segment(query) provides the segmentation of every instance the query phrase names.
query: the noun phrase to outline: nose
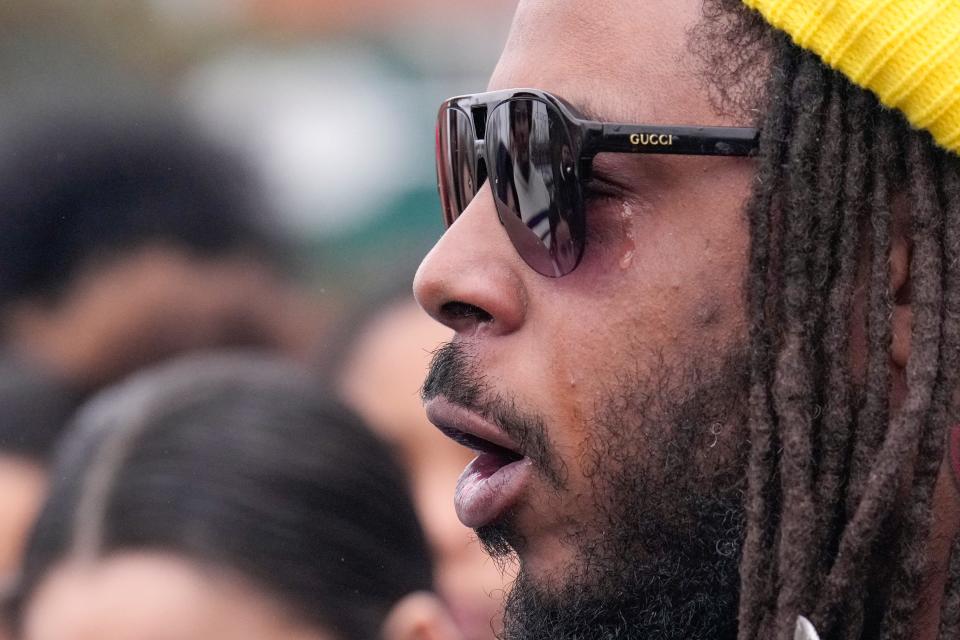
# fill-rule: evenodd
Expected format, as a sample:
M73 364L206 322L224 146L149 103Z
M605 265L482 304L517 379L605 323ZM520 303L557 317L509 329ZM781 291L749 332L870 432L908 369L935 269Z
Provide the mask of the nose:
M522 276L524 265L511 244L497 216L489 184L483 186L465 210L447 230L421 264L414 280L414 294L421 307L434 318L462 335L504 335L515 331L523 325L527 307L527 291Z

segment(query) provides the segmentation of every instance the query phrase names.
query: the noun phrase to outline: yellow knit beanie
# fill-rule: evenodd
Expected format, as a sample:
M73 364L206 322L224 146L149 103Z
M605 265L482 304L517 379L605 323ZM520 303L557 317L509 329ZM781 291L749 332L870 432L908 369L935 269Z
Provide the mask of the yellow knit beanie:
M769 23L790 35L796 44L817 54L825 63L846 75L852 82L875 93L885 106L901 110L914 127L928 130L941 146L960 155L960 0L742 0L745 4L759 11Z

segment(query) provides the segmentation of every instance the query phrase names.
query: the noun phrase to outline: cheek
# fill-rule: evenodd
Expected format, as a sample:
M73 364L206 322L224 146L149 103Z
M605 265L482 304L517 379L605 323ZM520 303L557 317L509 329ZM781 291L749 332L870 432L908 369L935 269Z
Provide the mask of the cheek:
M563 423L571 426L575 438L613 383L627 376L654 375L660 363L713 355L744 338L746 325L743 286L748 254L748 229L742 211L745 187L741 192L727 184L722 189L692 190L673 199L663 198L654 206L636 206L617 223L621 231L608 235L570 276L546 283L550 290L537 293L536 299L551 301L551 305L530 310L537 343L550 346L538 357L546 374L546 395Z

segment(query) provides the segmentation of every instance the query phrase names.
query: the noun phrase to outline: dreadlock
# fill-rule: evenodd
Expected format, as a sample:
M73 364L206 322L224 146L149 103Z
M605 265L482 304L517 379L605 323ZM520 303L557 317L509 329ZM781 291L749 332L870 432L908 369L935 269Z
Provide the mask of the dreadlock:
M747 530L741 563L739 639L791 639L798 614L808 616L823 638L903 640L909 636L927 566L933 492L943 456L948 425L957 420L956 394L960 367L960 160L937 147L928 133L912 130L903 118L765 25L763 38L739 31L724 37L740 45L762 42L770 77L764 90L757 178L747 212L752 243L746 289L751 350ZM906 393L898 412L890 412L893 305L909 301L912 311L911 352L905 373ZM960 638L960 537L954 541L941 615L940 639ZM910 284L897 293L891 288L891 249L899 209L909 210ZM715 0L713 17L738 15L736 26L759 24L738 2ZM867 358L863 365L853 363L851 336L858 326L866 336ZM723 77L748 68L741 52L718 73L721 98L729 97Z

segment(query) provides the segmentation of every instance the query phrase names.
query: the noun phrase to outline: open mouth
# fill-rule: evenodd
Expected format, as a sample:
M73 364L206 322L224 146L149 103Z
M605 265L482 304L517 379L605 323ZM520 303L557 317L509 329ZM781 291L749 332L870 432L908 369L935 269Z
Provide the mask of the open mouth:
M494 521L517 501L527 484L532 473L532 461L517 451L517 447L501 429L471 410L439 397L429 401L426 406L428 417L447 437L479 454L465 469L457 483L455 505L459 519L467 526L475 528L486 525Z
M481 456L489 457L493 461L499 461L501 466L522 460L525 456L512 450L471 434L448 427L439 427L442 433L459 444L476 452Z

